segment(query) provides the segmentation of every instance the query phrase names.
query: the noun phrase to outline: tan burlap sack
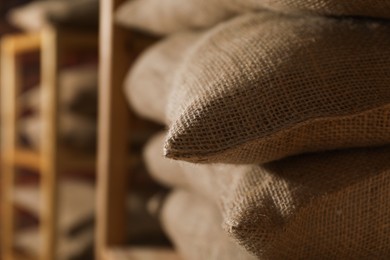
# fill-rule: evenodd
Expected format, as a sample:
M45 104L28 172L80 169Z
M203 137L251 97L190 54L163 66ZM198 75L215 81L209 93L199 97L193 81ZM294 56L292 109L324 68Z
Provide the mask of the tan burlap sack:
M159 179L165 178L165 183L182 188L189 189L220 205L223 216L223 228L238 242L261 259L352 259L385 258L390 256L390 147L379 147L375 148L360 148L295 156L261 166L251 165L230 165L216 164L204 165L179 162L146 156L146 161L150 169L156 169L152 174ZM148 149L161 151L163 139L162 135L151 142ZM168 181L168 176L173 176L177 179L181 179L181 185L175 180ZM170 172L166 171L168 164Z
M382 145L390 142L390 24L368 21L344 20L316 17L295 17L264 12L242 16L209 31L193 48L177 75L168 106L168 114L171 124L166 144L165 151L167 157L186 161L206 163L214 162L235 163L262 163L301 153L341 148Z
M385 18L390 18L390 0L357 0L353 1L339 0L243 0L163 0L129 0L121 5L117 11L116 18L120 24L158 34L167 34L186 29L193 29L209 27L229 18L235 15L260 10L267 9L280 12L300 14L301 13L325 15L338 16L363 16Z
M124 26L142 30L159 35L167 34L188 29L197 29L206 28L235 15L236 12L227 8L220 0L185 0L187 1L167 0L163 1L157 0L129 0L120 5L116 13L116 21L120 24Z
M95 190L93 184L84 181L76 180L60 180L59 184L58 213L57 234L58 244L56 260L83 259L79 257L93 246L94 230L93 223L95 212ZM18 185L14 192L13 197L15 204L37 217L39 217L42 207L48 206L41 203L41 191L37 185ZM35 227L24 229L16 231L15 244L17 248L34 255L40 255L42 244L39 229Z
M127 97L132 108L140 115L164 124L166 120L165 112L167 103L167 96L171 89L174 75L180 65L188 50L199 37L199 33L179 33L163 40L151 47L142 54L130 70L125 80L124 86Z
M165 229L175 245L177 249L184 259L191 260L198 260L202 259L213 260L233 260L256 259L233 241L229 239L226 233L222 230L221 223L222 219L217 206L193 194L183 191L175 191L169 196L164 204L162 215L162 222Z
M235 165L217 164L207 167L204 165L198 165L186 162L172 160L163 156L163 146L166 133L165 132L161 132L151 139L145 146L143 155L148 171L154 179L168 187L179 187L194 192L207 198L215 201L219 201L220 191L223 190L228 184L229 186L233 174L241 174L249 167L239 167ZM216 175L217 171L221 174Z
M97 127L96 122L70 113L61 113L59 120L59 140L61 144L67 147L88 152L95 150L96 145ZM41 145L42 129L42 119L38 116L35 115L21 120L19 126L21 137L32 147L39 150Z
M58 24L61 25L70 25L78 27L78 28L88 26L88 27L97 25L97 20L99 7L98 0L58 0L54 1L36 1L11 9L7 15L8 22L14 26L27 31L38 31L48 25Z
M80 232L75 236L71 238L63 236L57 237L58 245L55 260L66 260L81 259L85 259L83 254L89 250L90 250L93 245L94 241L94 232L93 228L89 227L89 228ZM25 253L32 255L40 255L42 250L41 249L43 246L42 240L39 229L35 227L31 227L17 233L15 237L15 247Z
M98 78L96 65L85 65L81 66L76 66L72 68L65 69L59 73L59 105L60 111L67 111L90 118L96 118L97 104L97 84L98 86L97 78ZM39 113L40 108L42 101L40 85L23 93L20 97L20 101L24 108Z
M161 143L165 136L165 132L162 132L151 138L145 146L143 152L143 157L147 168L152 177L162 184L166 186L182 187L186 187L187 183L181 171L177 171L178 165L182 162L172 160L164 157Z
M98 80L98 73L97 66L93 64L89 65L76 66L65 70L60 73L59 82L60 85L61 109L70 111L79 115L94 119L96 119L97 113Z
M93 222L95 209L95 189L92 183L84 182L86 181L61 179L58 185L59 190L58 207L58 228L59 236L66 237L66 236L71 237L75 230L84 229ZM38 217L44 204L42 204L40 187L37 185L18 185L13 195L14 202L22 208L28 210L28 212L37 217Z

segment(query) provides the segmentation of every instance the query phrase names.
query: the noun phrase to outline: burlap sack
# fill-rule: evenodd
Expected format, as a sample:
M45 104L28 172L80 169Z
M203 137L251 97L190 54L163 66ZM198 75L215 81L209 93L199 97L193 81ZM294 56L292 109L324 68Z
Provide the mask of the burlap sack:
M151 139L146 145L144 149L143 157L149 172L154 179L168 187L178 187L191 191L214 201L218 201L220 195L220 191L224 189L230 183L233 174L241 174L239 170L245 171L248 167L239 167L235 165L215 164L213 166L207 167L204 165L198 165L186 162L172 160L163 156L163 147L166 132L161 132ZM216 176L216 172L221 173Z
M7 19L9 23L23 30L30 31L38 31L50 24L68 25L77 26L78 28L88 26L88 27L97 25L99 5L98 0L63 0L49 1L35 1L12 9L7 15Z
M90 227L94 219L95 207L94 198L95 200L95 190L93 184L78 180L61 180L59 183L59 196L58 201L59 205L58 210L58 231L60 236L66 237L71 237L71 235L75 230L84 229L89 226ZM15 203L25 209L30 213L37 217L39 216L41 208L43 206L41 198L41 192L38 185L18 185L13 195Z
M177 171L179 161L174 161L163 156L163 153L161 141L164 140L165 132L163 132L151 138L145 146L143 152L143 156L148 171L152 176L155 179L162 184L166 186L182 187L186 187L186 181L181 171Z
M59 141L68 148L72 148L77 150L81 150L85 152L92 152L96 147L97 126L95 121L86 119L82 117L69 113L61 113L59 120ZM27 141L27 144L36 149L40 149L42 133L42 119L38 116L31 116L21 120L19 124L20 134L23 140Z
M194 0L179 1L175 0L167 0L163 1L157 0L131 0L125 2L119 6L115 17L117 22L124 26L142 30L159 35L172 33L189 29L195 29L206 28L231 17L235 14L234 10L230 10L219 0Z
M168 117L171 123L165 149L166 156L170 158L203 163L217 162L232 163L262 163L301 153L341 148L382 145L390 142L390 24L368 21L344 20L316 17L295 17L264 12L242 16L209 31L193 48L177 75L168 104Z
M167 199L164 205L162 213L162 222L165 229L175 245L177 249L184 259L193 260L207 259L210 260L230 260L256 259L228 237L221 227L221 216L217 207L208 201L198 197L196 195L183 191L174 191Z
M58 244L55 260L64 260L85 259L83 254L87 251L90 250L93 245L94 241L94 229L90 227L77 234L77 236L72 238L61 236L57 238ZM42 242L40 234L40 230L34 227L17 233L15 237L15 247L23 252L33 255L40 255L42 251Z
M386 0L357 0L353 1L337 0L261 0L188 0L184 1L180 0L129 0L119 7L116 16L117 21L123 25L144 30L156 34L167 34L186 29L193 29L209 27L229 18L235 15L259 10L268 9L280 12L289 13L302 13L326 15L339 16L363 16L385 18L390 18L390 1Z
M69 68L61 72L59 79L61 103L61 109L69 111L78 115L93 119L96 119L97 113L98 85L98 73L97 66L92 64L93 65L74 66L76 67Z
M94 65L85 65L66 69L60 72L59 77L59 107L60 111L68 111L88 118L95 119L97 114L97 84L98 86L97 77L97 67ZM37 86L23 93L20 97L20 101L26 109L39 113L41 102L41 90L39 86Z
M227 165L219 164L201 165L179 162L175 163L168 159L164 161L159 158L145 157L150 169L155 169L154 175L157 179L166 178L165 183L193 191L220 205L223 216L223 228L238 242L261 259L352 259L385 258L390 256L390 173L390 147L379 147L377 148L360 148L295 156L261 166L251 165ZM149 149L161 151L163 141L161 136L149 144ZM182 180L180 185L176 179L168 181L166 174ZM166 171L168 164L170 172Z
M142 54L130 70L125 80L124 86L127 98L135 111L142 116L164 124L166 121L166 117L165 113L168 94L172 86L173 77L181 62L189 49L199 37L199 33L180 33L160 41Z

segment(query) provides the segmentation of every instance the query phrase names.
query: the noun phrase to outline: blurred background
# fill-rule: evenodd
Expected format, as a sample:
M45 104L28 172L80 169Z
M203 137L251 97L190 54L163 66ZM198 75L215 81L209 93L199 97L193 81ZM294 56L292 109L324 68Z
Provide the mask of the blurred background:
M45 1L23 0L0 0L1 69L1 133L2 137L1 188L2 203L1 212L1 251L12 249L16 260L29 256L39 257L48 245L42 244L42 235L53 234L58 245L55 254L57 259L94 259L95 213L99 203L96 199L96 188L97 176L96 172L98 100L98 20L99 2L95 0L51 0ZM127 185L128 193L125 199L127 219L132 223L126 232L126 244L138 246L158 246L169 247L170 243L163 233L157 219L161 199L166 195L166 189L152 181L141 158L141 148L148 138L163 127L159 125L143 120L137 123L128 142L129 172ZM44 33L50 36L50 31L59 36L48 43L39 42L35 36ZM54 60L50 53L55 47L59 58L50 67L50 59ZM50 82L56 82L57 93L50 92ZM55 165L50 164L54 159L59 162ZM50 117L54 109L56 117ZM55 172L55 181L51 176ZM55 227L55 232L49 229ZM55 130L55 136L51 133Z

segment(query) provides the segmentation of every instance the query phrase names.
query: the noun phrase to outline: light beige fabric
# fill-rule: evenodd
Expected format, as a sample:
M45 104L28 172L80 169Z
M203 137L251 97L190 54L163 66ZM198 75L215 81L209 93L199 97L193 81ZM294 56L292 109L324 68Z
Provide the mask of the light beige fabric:
M63 70L59 75L59 105L60 141L70 147L86 151L90 151L94 150L96 141L96 123L97 101L97 69L96 65L83 65ZM40 149L40 141L42 122L40 116L40 107L42 102L41 88L35 87L23 94L20 98L20 102L24 108L33 112L31 116L24 118L19 122L20 126L21 136L26 139L29 144L36 149Z
M179 187L194 192L214 201L218 201L220 195L219 191L225 189L226 185L230 186L229 182L234 174L241 174L246 171L249 167L242 167L234 165L218 164L214 164L209 166L203 165L199 165L181 161L177 161L164 157L162 152L166 132L161 132L151 139L146 145L144 149L144 159L149 172L154 179L168 187ZM215 175L217 171L219 175Z
M92 228L89 228L80 233L75 237L70 238L68 237L62 237L59 239L58 248L56 255L56 260L67 260L76 259L86 251L92 247L94 242L94 232ZM15 243L17 248L21 249L25 252L29 253L33 255L39 255L41 251L42 245L40 233L38 228L30 228L20 232L16 234L16 239Z
M178 164L181 162L168 159L163 156L162 142L165 136L165 132L163 132L151 138L145 146L144 148L143 155L148 171L152 176L155 179L166 186L174 186L183 187L187 185L186 181L183 177L182 171L177 171Z
M66 1L36 1L20 7L11 10L7 16L9 22L13 25L24 30L31 31L38 31L48 24L47 17L48 13L53 12L63 15L67 12L67 5Z
M71 110L76 113L83 114L96 114L89 111L97 110L97 103L98 81L98 70L97 65L90 65L77 66L75 67L66 69L59 74L59 79L61 103L62 108L66 110L66 109Z
M193 194L183 191L174 191L168 198L163 208L162 215L162 219L163 225L173 242L184 259L193 260L207 259L210 260L218 260L222 259L227 260L252 260L256 259L233 241L229 239L222 229L221 224L221 216L217 207L209 202Z
M175 72L178 69L188 50L199 37L199 33L180 33L162 40L145 51L138 59L134 65L130 69L124 84L126 95L131 106L140 115L163 124L166 122L166 118L165 113L168 95L172 87L172 83Z
M360 20L323 18L319 17L298 17L262 12L242 16L214 28L205 35L191 51L177 75L168 104L168 117L171 122L164 153L170 158L202 163L263 163L302 153L352 147L375 146L390 143L390 49L390 27L388 23Z
M184 0L129 0L119 7L116 16L117 21L123 25L144 30L156 34L167 34L186 29L193 29L209 27L214 25L235 15L250 12L267 9L279 12L300 14L298 13L338 16L363 16L385 18L390 18L390 0L284 0Z
M255 165L193 164L146 156L146 162L157 180L164 180L166 184L192 191L219 205L223 216L223 227L235 240L261 259L316 259L320 258L345 259L360 259L390 256L390 224L390 147L380 147L376 148L360 148L295 156L259 166ZM148 144L148 150L162 151L163 135L161 135Z
M58 230L61 236L67 236L75 229L88 223L91 223L94 217L95 207L95 189L93 184L77 180L61 180L59 183L59 209ZM46 206L41 204L41 196L39 187L36 185L20 185L15 189L14 198L15 203L36 216L39 216L41 208Z
M65 145L69 148L73 148L85 151L93 151L96 146L96 142L97 130L96 121L87 119L70 113L61 113L61 117L59 119L59 139L63 145ZM19 127L21 136L26 139L29 145L36 149L40 150L42 131L42 126L43 122L40 117L35 115L22 119L19 123Z
M59 82L60 94L59 107L60 111L69 111L91 118L96 117L97 103L97 92L98 78L96 65L85 65L81 66L77 66L72 68L65 69L59 73ZM42 102L41 97L41 90L39 85L21 94L20 101L23 105L23 107L38 113Z
M73 259L92 247L94 239L93 222L95 210L95 191L93 184L77 180L62 180L59 182L58 233L58 241L59 243L56 260L64 260ZM39 187L35 185L19 185L14 193L14 202L19 206L38 217L41 209L47 205L41 204L41 196ZM33 227L26 230L21 230L16 233L16 246L28 252L38 255L42 246L39 229Z
M43 0L39 1L35 1L13 9L6 15L9 23L23 30L30 31L38 31L53 22L70 23L79 27L87 24L90 25L96 23L98 14L98 0Z

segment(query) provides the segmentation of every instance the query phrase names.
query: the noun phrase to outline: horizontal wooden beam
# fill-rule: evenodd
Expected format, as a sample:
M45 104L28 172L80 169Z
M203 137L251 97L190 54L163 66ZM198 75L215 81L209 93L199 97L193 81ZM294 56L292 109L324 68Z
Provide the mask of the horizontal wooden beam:
M105 260L125 260L129 259L136 260L142 260L146 259L151 260L181 260L182 258L174 250L169 248L153 247L131 247L127 248L112 248L105 251L104 254Z
M12 157L7 155L11 155L11 153L7 153L3 154L3 164L9 165L9 167L18 167L26 169L35 170L39 171L40 169L40 156L37 152L25 149L16 149Z
M3 37L2 40L6 52L9 52L14 54L19 53L27 52L37 50L40 48L41 42L41 34L39 33L30 33L28 34L21 34L6 36Z

